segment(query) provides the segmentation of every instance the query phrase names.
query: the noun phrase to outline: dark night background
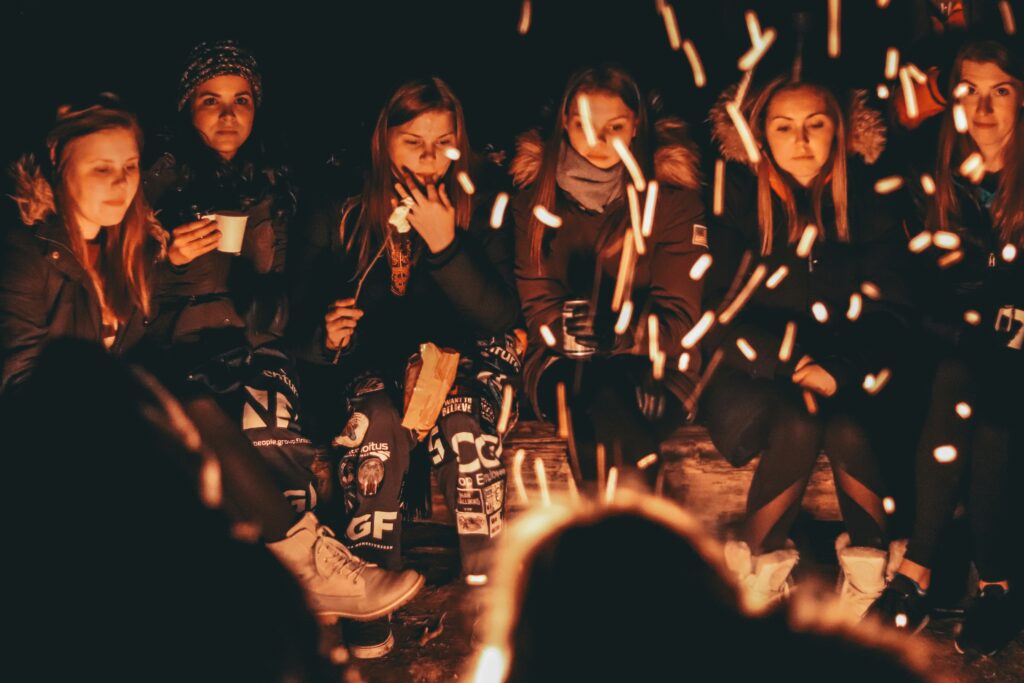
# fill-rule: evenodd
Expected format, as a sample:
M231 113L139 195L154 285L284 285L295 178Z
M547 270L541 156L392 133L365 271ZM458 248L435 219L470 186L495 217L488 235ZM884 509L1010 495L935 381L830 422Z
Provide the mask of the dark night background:
M190 46L203 39L237 38L254 51L262 67L265 96L256 124L271 147L290 161L301 179L317 183L358 176L368 153L369 132L389 90L410 76L435 74L447 80L464 102L471 142L478 150L489 144L510 149L516 133L538 123L544 106L560 95L568 74L580 65L613 60L631 69L645 91L660 93L663 112L681 115L692 124L695 139L706 144L706 113L715 96L740 76L735 60L750 46L742 10L757 9L763 27L774 26L781 35L758 71L763 74L789 66L794 53L795 12L807 12L807 37L804 53L808 69L827 68L830 77L871 88L881 79L886 45L905 46L914 34L913 10L926 0L894 0L887 10L878 10L873 0L843 1L843 58L829 61L825 49L826 0L710 0L673 2L683 36L694 40L708 74L708 86L696 90L684 53L671 51L654 0L583 2L575 0L533 0L532 25L526 37L517 34L521 0L423 2L119 3L18 2L6 8L0 36L6 75L6 128L0 153L4 165L40 142L59 104L106 91L118 92L138 113L150 139L173 119L178 77ZM341 168L326 167L332 155Z

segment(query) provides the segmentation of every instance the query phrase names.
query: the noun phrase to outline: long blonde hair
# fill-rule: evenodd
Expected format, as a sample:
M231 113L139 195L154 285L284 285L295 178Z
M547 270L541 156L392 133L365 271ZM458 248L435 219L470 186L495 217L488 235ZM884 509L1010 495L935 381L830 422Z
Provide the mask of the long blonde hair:
M783 202L788 218L787 234L789 244L797 241L805 226L801 225L791 183L772 157L767 143L765 124L768 106L773 97L782 92L808 88L821 95L826 105L826 115L832 120L835 132L830 156L810 186L814 219L824 235L822 200L826 187L830 184L835 216L835 228L840 241L849 242L847 152L847 136L844 113L834 94L827 88L812 83L793 81L786 76L780 76L768 83L759 93L754 102L750 116L751 130L756 141L764 152L756 169L758 181L758 211L761 240L761 256L771 254L774 235L772 193L777 194Z

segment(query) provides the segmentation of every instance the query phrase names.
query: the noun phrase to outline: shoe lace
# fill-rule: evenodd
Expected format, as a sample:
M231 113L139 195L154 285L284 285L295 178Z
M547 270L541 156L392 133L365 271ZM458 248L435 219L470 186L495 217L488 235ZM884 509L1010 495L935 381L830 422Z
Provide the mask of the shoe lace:
M328 527L321 525L316 530L317 537L313 549L318 572L325 576L330 576L336 573L344 573L355 583L370 564L353 555L350 550L336 538L334 532Z

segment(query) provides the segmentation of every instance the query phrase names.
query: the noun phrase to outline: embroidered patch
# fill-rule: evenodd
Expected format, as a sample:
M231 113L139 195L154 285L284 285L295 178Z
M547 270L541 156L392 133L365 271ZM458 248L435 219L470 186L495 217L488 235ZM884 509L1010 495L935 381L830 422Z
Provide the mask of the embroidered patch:
M692 232L692 244L702 246L708 248L708 232L706 226L699 224L694 224Z
M365 414L358 412L354 412L349 419L343 431L333 439L332 445L336 447L354 448L360 445L364 438L369 425L369 419Z

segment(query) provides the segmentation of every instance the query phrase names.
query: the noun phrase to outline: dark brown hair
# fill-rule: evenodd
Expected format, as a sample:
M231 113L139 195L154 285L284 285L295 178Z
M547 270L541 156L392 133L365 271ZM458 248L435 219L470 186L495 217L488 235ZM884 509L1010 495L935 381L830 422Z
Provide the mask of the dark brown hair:
M470 147L466 130L462 106L447 84L439 78L431 77L406 82L394 92L378 117L371 141L371 158L372 166L361 195L348 202L343 210L340 228L342 241L348 252L358 251L358 271L362 272L369 265L377 248L388 239L388 220L393 209L391 202L395 180L388 150L388 137L391 129L404 124L427 112L441 111L450 113L454 120L456 143L461 158L452 162L444 178L438 181L444 183L455 211L456 226L465 229L470 224L471 200L458 182L453 182L459 172L467 171L470 157ZM346 235L346 226L352 223L350 234Z
M1004 241L1024 247L1024 193L1020 192L1024 184L1024 117L1018 107L1017 120L1011 138L1003 149L1004 165L990 210L993 226ZM959 217L960 208L955 189L954 174L963 160L979 149L969 134L960 134L956 132L951 105L943 116L939 137L936 176L936 200L935 205L938 227L946 228ZM963 62L968 61L993 63L1012 77L1019 94L1024 95L1024 68L1005 45L995 40L969 42L958 52L951 71L950 88L950 102L954 99L951 93L961 81Z
M555 202L557 168L563 145L569 144L566 134L569 115L576 95L580 93L605 92L619 97L636 116L636 133L630 145L630 150L646 176L652 178L653 161L648 145L648 113L636 82L630 74L620 67L611 64L582 69L573 74L568 81L550 134L544 144L538 176L532 188L531 206L541 206L553 211ZM531 215L528 232L531 260L536 267L540 267L543 238L546 227L535 216Z

